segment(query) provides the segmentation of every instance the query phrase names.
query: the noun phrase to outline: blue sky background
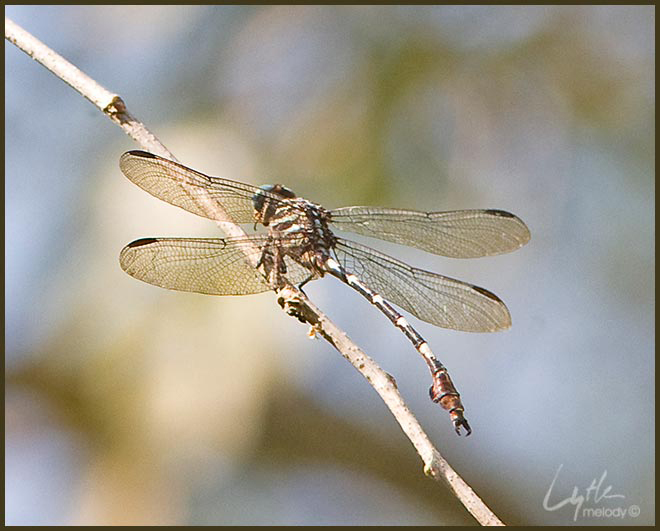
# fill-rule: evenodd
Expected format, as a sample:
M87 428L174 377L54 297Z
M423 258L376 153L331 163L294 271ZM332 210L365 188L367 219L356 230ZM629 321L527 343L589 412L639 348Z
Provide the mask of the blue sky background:
M505 522L512 524L653 524L655 516L654 302L655 8L651 6L222 7L200 6L8 6L6 14L110 90L121 94L130 108L182 162L201 171L256 184L282 182L306 198L330 207L360 204L431 210L497 208L512 211L529 224L532 242L513 254L467 261L445 259L396 245L368 243L409 263L483 286L499 294L512 312L513 329L497 334L461 334L411 320L452 373L475 433L468 439L455 437L445 413L429 402L427 368L403 336L359 296L332 278L309 284L305 291L395 378L405 398L445 457ZM307 340L305 327L279 312L273 294L223 298L165 291L133 280L118 268L118 251L135 238L151 236L217 236L216 225L153 199L126 180L117 167L121 152L139 147L78 94L7 42L5 46L5 178L6 524L470 524L474 521L446 491L423 477L420 460L374 392L327 343ZM542 502L560 466L551 501L556 503L606 475L603 485L626 498L588 500L583 507L609 509L639 507L639 516L574 516L574 507L545 510Z

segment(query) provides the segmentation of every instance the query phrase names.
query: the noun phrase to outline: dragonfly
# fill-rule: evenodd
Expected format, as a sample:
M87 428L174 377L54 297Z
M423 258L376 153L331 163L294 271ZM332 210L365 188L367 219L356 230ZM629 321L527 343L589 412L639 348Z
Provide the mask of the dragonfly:
M429 397L448 412L457 435L464 429L469 436L472 430L464 414L465 408L447 369L434 354L428 344L395 307L400 307L421 320L443 328L472 332L494 332L511 327L510 313L502 300L490 291L475 285L411 266L365 245L337 236L330 227L420 249L438 255L455 258L477 258L515 251L530 240L530 232L522 220L509 212L492 209L431 212L367 206L356 206L328 209L298 196L282 184L258 186L206 175L178 163L144 151L125 152L120 159L120 169L130 181L157 198L199 216L219 221L218 206L225 217L237 224L251 224L255 232L244 237L210 238L142 238L127 244L120 253L120 266L129 275L144 282L167 289L216 295L245 295L280 289L288 285L302 287L310 281L331 275L351 287L381 311L408 339L427 364L432 378Z

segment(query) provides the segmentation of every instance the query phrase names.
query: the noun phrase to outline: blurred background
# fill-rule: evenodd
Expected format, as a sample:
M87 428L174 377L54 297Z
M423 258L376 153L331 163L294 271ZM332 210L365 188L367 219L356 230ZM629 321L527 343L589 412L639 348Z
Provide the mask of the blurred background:
M483 286L500 295L512 312L513 329L499 334L470 334L440 329L411 319L453 375L475 433L456 438L445 412L429 401L427 367L402 334L364 300L332 277L307 285L308 295L398 382L400 390L440 451L499 517L509 524L653 524L655 520L654 391L654 170L654 6L222 7L8 7L5 14L126 101L128 106L183 163L201 171L255 184L280 182L327 208L359 204L430 210L494 208L512 211L528 223L533 240L516 253L477 260L450 260L396 245L368 243L409 263ZM5 44L5 207L5 503L7 524L470 524L476 523L444 487L424 477L420 459L376 394L354 369L324 341L309 341L306 327L281 313L272 294L225 298L167 291L134 280L119 268L118 253L128 241L149 236L220 236L215 224L159 201L131 184L117 168L122 151L140 148L78 94L9 43ZM574 490L587 498L578 514L568 499Z

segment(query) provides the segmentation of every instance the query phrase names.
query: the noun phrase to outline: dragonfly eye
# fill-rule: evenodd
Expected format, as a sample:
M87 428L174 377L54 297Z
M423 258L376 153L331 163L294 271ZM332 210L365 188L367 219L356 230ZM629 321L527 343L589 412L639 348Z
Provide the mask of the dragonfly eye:
M266 218L266 207L274 207L266 194L262 193L262 191L268 192L284 199L292 199L296 198L295 193L286 187L280 184L273 185L262 185L257 192L253 195L252 200L256 213L260 214L262 218Z
M273 185L261 185L260 189L271 193L287 199L292 199L296 198L296 194L291 190L283 185L279 184ZM263 198L263 194L258 193L254 195L261 195Z

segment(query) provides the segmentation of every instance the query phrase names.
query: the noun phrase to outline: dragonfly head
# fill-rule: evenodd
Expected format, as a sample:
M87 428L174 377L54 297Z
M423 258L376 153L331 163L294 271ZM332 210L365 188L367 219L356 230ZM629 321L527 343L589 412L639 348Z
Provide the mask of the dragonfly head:
M262 185L256 193L252 197L253 205L255 209L255 219L267 226L268 220L274 212L277 205L272 196L273 195L281 197L283 199L296 199L295 193L286 187L280 184L273 185Z

